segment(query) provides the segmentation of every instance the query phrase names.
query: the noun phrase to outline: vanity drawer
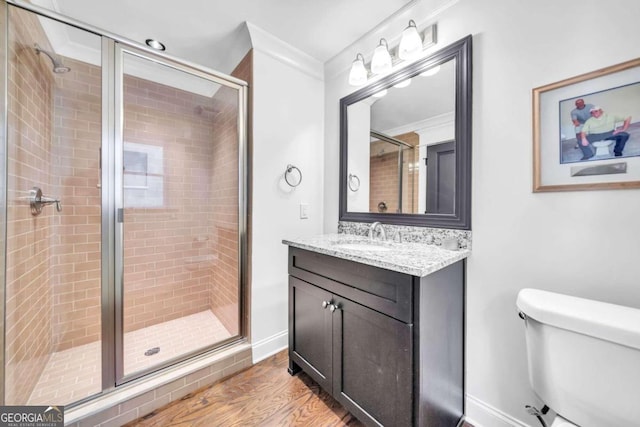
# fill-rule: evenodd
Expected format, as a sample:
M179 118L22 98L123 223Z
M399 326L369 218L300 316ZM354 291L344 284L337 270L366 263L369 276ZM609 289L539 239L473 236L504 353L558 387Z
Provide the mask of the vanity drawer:
M300 279L316 285L329 291L362 304L406 323L412 323L413 316L412 309L412 302L413 276L367 265L356 262L297 248L289 247L289 274Z

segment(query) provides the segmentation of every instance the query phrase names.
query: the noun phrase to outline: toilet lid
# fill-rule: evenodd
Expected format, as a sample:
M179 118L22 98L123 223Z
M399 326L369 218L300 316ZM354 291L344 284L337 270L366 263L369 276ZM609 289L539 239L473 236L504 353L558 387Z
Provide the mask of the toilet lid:
M535 289L522 289L518 295L516 304L518 308L528 316L541 323L581 333L627 346L640 349L640 309L602 302Z

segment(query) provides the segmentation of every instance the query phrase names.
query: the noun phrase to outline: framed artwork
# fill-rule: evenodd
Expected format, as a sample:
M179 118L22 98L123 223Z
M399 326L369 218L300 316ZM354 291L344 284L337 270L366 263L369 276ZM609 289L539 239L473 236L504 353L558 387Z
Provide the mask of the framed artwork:
M533 89L533 192L611 189L640 188L640 58L591 72Z

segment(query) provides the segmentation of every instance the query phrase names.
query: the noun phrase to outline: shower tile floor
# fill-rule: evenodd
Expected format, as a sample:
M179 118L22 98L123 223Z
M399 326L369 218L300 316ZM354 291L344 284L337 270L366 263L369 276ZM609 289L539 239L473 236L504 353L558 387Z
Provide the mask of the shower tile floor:
M148 368L183 354L188 353L224 340L232 336L213 313L209 310L127 333L124 337L124 363L125 375ZM64 405L90 396L101 391L101 342L94 342L52 354L28 402L29 405ZM144 356L145 351L158 346L161 351L151 356Z

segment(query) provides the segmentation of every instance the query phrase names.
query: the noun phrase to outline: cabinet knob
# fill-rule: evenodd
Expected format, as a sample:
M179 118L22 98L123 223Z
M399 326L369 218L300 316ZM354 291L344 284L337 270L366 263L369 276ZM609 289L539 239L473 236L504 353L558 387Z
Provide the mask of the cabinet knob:
M322 301L322 308L325 309L329 306L330 303L326 301Z
M334 311L340 307L336 304L332 304L328 306L330 307L329 308L331 312L336 312Z

